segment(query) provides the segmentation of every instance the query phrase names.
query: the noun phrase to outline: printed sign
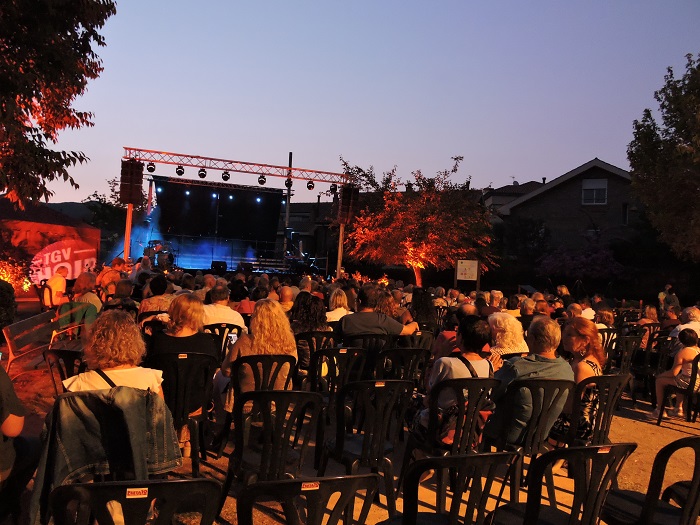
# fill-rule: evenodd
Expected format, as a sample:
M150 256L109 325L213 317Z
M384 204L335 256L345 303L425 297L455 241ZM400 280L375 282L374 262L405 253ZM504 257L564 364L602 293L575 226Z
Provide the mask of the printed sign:
M478 260L457 260L457 280L467 280L476 281L478 274Z
M95 267L97 260L97 252L95 247L76 239L68 239L49 244L36 254L33 258L30 266L31 274L31 280L38 285L42 279L49 279L55 274L59 267L66 267L68 271L67 279L75 279L82 272Z
M148 498L148 488L144 487L145 488L126 488L126 499L144 498Z

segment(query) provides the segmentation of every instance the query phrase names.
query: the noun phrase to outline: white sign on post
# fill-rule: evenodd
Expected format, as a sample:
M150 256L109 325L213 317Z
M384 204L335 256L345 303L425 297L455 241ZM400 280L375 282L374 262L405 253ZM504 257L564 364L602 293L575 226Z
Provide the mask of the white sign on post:
M457 260L457 280L467 280L476 281L478 278L478 260Z

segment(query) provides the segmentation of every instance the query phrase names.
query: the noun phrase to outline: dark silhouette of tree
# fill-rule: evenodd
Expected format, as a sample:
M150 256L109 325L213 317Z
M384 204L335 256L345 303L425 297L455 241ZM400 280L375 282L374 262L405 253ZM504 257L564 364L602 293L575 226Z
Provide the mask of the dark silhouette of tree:
M4 0L0 9L0 191L6 191L10 199L22 208L29 201L47 200L53 194L47 187L48 182L62 179L77 188L77 184L68 172L68 168L88 160L82 152L53 150L51 146L57 142L59 132L67 128L76 129L85 126L92 126L92 113L77 110L72 107L76 99L84 93L89 80L97 78L102 70L101 61L94 50L94 46L105 46L105 41L98 31L116 10L115 3L110 0L87 0L57 3L51 0Z
M356 167L343 166L356 183L366 189L374 189L369 195L363 195L364 207L357 216L347 238L348 255L357 260L394 265L404 265L413 269L418 287L422 285L421 270L430 267L440 270L454 267L458 259L478 259L483 269L495 266L490 250L492 233L487 209L479 202L480 192L469 191L469 182L459 185L450 182L451 175L457 172L462 157L455 157L452 169L440 172L433 178L424 176L420 171L413 172L413 181L405 184L397 177L395 168L384 174L381 181L377 181L371 168L366 171Z
M688 54L685 74L676 80L672 67L667 69L664 86L653 95L659 104L661 123L657 123L650 109L645 109L641 120L634 120L634 138L628 147L628 158L630 162L633 189L646 208L646 212L650 221L660 234L660 239L671 247L679 257L700 262L700 208L694 205L700 197L700 107L700 54L696 59Z

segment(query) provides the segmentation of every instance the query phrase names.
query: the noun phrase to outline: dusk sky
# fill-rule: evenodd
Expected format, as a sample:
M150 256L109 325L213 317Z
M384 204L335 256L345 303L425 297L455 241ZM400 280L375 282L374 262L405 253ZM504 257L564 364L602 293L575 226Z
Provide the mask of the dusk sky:
M107 179L118 178L124 146L284 166L291 150L295 167L340 172L340 156L355 166L372 167L380 174L396 165L400 177L406 180L415 169L429 176L451 166L451 156L465 156L455 182L471 177L473 187L499 186L531 180L552 179L596 157L627 170L626 148L632 137L632 123L646 107L657 108L652 93L661 87L668 65L681 77L688 53L700 53L700 1L621 0L565 1L404 1L392 0L340 2L300 1L209 1L152 0L141 2L122 0L103 31L108 45L98 50L105 70L75 107L93 112L95 127L63 132L58 148L84 151L92 161L71 171L81 188L77 192L64 183L52 183L53 202L82 200L94 191L107 193ZM312 193L295 184L295 200L311 201L329 185L320 183ZM256 186L256 176L233 173L231 182ZM174 177L174 167L159 167L155 174ZM268 186L283 187L283 179L268 180ZM221 181L220 172L210 172L207 180ZM188 168L185 178L197 178L194 168Z

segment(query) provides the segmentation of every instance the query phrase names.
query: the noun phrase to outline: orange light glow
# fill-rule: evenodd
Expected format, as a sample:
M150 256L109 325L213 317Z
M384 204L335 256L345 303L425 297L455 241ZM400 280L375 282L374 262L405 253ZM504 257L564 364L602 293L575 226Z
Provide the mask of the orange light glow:
M31 285L31 282L20 265L15 264L9 261L0 261L0 279L5 281L12 285L15 291L28 291Z

